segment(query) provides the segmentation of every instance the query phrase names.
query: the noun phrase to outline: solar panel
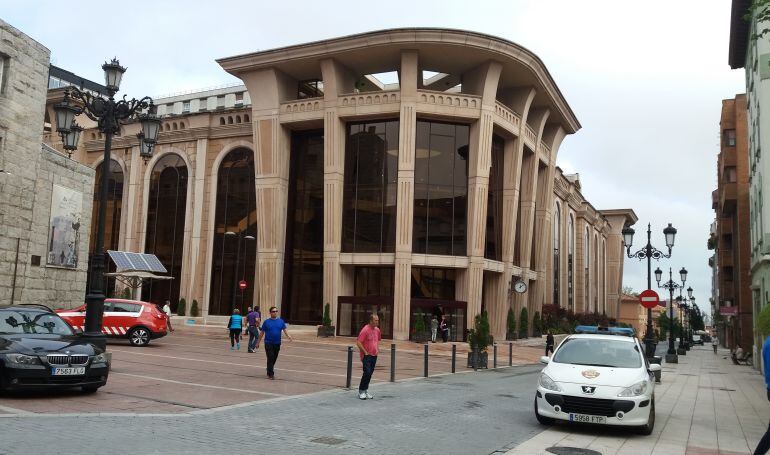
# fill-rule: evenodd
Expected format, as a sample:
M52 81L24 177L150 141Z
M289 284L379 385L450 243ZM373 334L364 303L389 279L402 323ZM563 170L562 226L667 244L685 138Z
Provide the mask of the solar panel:
M162 273L167 273L167 270L155 255L149 254L108 250L108 254L115 264L119 271L144 271Z

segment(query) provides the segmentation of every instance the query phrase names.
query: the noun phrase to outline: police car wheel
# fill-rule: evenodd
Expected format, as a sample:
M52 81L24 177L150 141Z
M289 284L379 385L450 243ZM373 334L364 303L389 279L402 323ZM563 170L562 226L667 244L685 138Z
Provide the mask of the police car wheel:
M655 420L655 402L653 397L650 404L650 412L647 424L642 426L638 427L638 432L643 435L649 435L653 432L654 428Z
M143 327L136 327L131 330L128 335L128 338L131 345L141 347L148 345L151 339L151 335L149 330Z
M535 398L534 405L534 410L536 418L540 424L545 425L551 425L554 423L554 419L543 416L539 414L537 404L537 398Z

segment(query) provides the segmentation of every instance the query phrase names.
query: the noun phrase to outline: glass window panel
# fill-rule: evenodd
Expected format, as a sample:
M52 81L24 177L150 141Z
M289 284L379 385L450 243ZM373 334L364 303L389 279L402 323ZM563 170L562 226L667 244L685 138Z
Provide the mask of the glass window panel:
M124 177L122 169L117 161L111 159L109 169L110 174L107 187L108 191L105 224L105 229L103 243L104 250L118 250L121 220ZM91 283L91 258L94 249L98 224L98 219L102 181L102 173L103 165L99 164L96 169L94 185L94 194L93 198L91 232L89 247L89 261L87 283ZM102 288L107 297L114 296L115 278L105 278ZM107 272L115 272L116 268L112 261L106 261Z
M487 206L486 235L486 240L485 257L489 259L498 260L502 260L502 245L503 175L504 139L495 135L493 137L491 151L491 162L488 191Z

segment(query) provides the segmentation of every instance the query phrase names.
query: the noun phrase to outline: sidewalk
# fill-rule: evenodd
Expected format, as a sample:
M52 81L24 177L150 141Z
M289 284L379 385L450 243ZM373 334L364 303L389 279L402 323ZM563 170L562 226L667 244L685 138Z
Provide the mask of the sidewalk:
M634 435L625 430L591 427L582 428L564 425L556 425L509 451L505 454L552 454L545 449L555 446L594 450L603 455L630 453L637 455L645 454L718 455L751 454L767 428L770 417L770 410L763 376L749 367L733 365L727 350L721 349L715 356L710 345L689 350L686 356L679 356L679 364L663 364L662 384L656 384L656 423L654 433L649 436Z

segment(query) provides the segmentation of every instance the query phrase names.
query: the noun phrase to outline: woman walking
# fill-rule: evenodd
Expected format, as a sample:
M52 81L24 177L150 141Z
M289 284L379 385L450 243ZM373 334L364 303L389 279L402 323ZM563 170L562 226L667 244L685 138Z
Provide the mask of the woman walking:
M240 313L239 309L234 309L228 323L228 327L231 345L231 350L240 349L240 338L243 325L242 317Z

